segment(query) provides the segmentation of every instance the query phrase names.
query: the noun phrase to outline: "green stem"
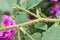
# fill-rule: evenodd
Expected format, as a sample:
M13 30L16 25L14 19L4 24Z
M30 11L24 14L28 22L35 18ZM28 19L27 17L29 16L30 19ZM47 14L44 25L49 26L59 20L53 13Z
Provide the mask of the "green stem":
M39 17L37 16L33 13L21 7L16 4L15 3L15 7L19 9L20 10L22 10L28 13L37 18Z
M18 40L21 40L20 31L18 26L17 31L18 35L17 33Z
M36 9L36 15L40 18L41 17L39 13L39 11L41 14L41 10L40 12L38 8L37 6Z
M60 22L60 19L56 19L44 18L40 18L38 19L32 20L24 23L11 26L0 28L0 30L5 30L15 28L17 28L17 26L23 26L31 24L42 21L47 22Z
M23 27L20 28L20 29L23 33L27 34L28 37L32 39L30 40L35 40L32 36L23 29Z

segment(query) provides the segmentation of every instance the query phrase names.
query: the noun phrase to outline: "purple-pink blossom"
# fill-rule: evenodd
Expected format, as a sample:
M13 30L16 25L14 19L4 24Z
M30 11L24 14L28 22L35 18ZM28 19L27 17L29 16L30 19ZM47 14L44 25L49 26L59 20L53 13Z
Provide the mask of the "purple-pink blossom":
M33 20L34 18L34 17L30 15L28 19Z
M52 6L51 9L50 13L54 16L56 16L56 14L60 12L60 0L50 0Z
M12 28L14 29L4 30L0 31L0 40L13 40L13 38L12 38L16 33L16 28ZM16 24L14 18L13 20L10 16L6 15L2 15L2 24L6 27L13 25L15 25Z
M9 26L14 25L16 24L14 18L13 20L10 16L6 15L3 15L2 18L2 22L5 26Z
M29 20L33 20L34 18L34 16L30 15L28 17Z

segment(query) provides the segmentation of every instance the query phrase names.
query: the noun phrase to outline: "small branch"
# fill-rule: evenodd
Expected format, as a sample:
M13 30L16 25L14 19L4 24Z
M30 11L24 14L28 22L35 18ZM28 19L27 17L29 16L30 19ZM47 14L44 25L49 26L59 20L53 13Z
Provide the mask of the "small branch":
M17 28L17 34L18 40L21 40L21 38L19 26Z
M60 22L60 19L56 19L44 18L38 18L40 19L31 20L31 21L20 24L20 26L23 26L36 23L37 22L43 21L46 22Z
M32 39L30 40L35 40L32 36L23 29L23 27L20 28L20 29L23 33L27 34L28 37Z
M6 30L14 28L17 28L18 25L14 25L12 26L4 27L0 27L0 32L2 30Z
M37 6L36 9L36 15L40 18L41 17L39 13L39 11L41 14L41 10L40 12L38 8Z
M38 19L32 20L24 23L11 26L7 26L7 27L0 28L0 30L5 30L15 28L17 28L17 26L23 26L35 23L40 21L49 22L60 22L60 19L56 19L44 18L40 18Z
M37 18L39 17L37 16L33 13L21 7L16 4L15 3L15 7L19 9L20 10L22 10L28 13Z

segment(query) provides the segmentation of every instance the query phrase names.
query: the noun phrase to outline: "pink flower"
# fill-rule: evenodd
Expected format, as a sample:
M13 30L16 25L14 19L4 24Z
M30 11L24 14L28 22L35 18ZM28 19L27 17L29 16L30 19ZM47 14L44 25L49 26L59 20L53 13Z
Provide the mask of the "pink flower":
M16 33L16 28L14 28L12 29L0 31L0 40L14 40L12 38ZM15 20L13 20L10 16L6 15L2 15L2 22L4 25L8 27L8 26L15 25Z
M2 17L2 21L5 26L8 26L15 25L15 20L13 20L10 16L4 15Z
M34 16L30 15L28 17L29 20L33 20L34 18Z
M56 16L56 14L60 12L60 0L50 0L52 6L51 9L50 13L54 16Z

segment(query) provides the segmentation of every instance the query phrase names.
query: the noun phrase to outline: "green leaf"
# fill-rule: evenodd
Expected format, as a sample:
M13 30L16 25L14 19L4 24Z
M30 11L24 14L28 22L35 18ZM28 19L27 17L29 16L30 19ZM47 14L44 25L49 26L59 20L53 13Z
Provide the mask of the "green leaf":
M56 14L57 18L60 18L60 12Z
M41 35L38 31L37 33L35 33L32 35L30 35L34 38L33 39L37 40L41 40ZM25 40L32 40L27 36L25 36Z
M0 12L0 24L1 26L1 22L2 18L1 19L2 15L1 10Z
M28 30L32 33L36 32L36 28L32 25L30 26L29 26Z
M57 26L53 26L48 29L44 34L42 38L42 40L60 40L60 25L55 25Z
M0 0L0 10L5 11L12 11L13 9L13 7L16 2L16 0Z
M38 31L37 33L35 33L31 36L36 40L41 40L41 35Z
M27 36L23 37L26 39L24 40L32 40Z
M21 7L26 8L26 2L28 1L24 0L20 0L20 3Z
M42 1L40 0L20 0L20 4L23 8L30 9L31 9L36 6Z
M35 23L35 28L45 30L47 30L47 24L41 22L36 24Z
M16 17L16 23L21 23L26 22L28 18L28 14L26 12L23 12L19 13Z

